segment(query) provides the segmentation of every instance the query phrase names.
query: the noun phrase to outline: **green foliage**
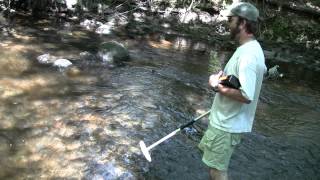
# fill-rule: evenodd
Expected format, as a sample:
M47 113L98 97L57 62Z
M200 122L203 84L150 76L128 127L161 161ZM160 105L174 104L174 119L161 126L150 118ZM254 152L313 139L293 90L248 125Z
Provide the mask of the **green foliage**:
M109 5L113 3L113 0L77 0L77 4L81 6L90 7L96 6L98 4L104 4Z
M219 5L226 4L230 4L234 1L232 0L153 0L152 3L155 6L160 6L182 8L186 8L190 6L192 3L193 7L191 8L196 7L212 7L212 5Z
M269 22L268 27L268 28L264 33L264 34L266 38L271 40L275 40L279 37L286 39L290 39L293 37L289 37L290 35L288 32L290 31L291 25L289 20L282 17L278 17L273 20L274 21Z
M218 52L216 51L210 51L209 58L209 73L215 73L219 72L222 68L220 62L219 63Z
M313 20L311 19L306 20L305 17L302 17L292 14L286 16L278 15L274 18L271 19L266 22L265 21L265 26L263 31L262 32L264 39L269 40L279 40L295 42L300 43L320 38L319 37L320 25Z

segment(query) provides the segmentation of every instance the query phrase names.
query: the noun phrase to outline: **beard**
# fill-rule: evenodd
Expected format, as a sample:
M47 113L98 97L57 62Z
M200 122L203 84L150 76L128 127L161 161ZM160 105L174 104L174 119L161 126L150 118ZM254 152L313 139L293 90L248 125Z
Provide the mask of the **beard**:
M230 28L230 36L232 40L236 40L237 38L238 33L239 35L240 29L238 24L235 28Z

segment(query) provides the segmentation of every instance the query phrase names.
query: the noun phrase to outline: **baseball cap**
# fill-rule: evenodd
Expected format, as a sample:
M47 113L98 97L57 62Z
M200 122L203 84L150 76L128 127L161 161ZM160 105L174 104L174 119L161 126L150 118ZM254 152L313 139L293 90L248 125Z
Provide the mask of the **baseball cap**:
M241 2L231 5L231 6L227 12L226 16L238 16L251 21L257 22L259 17L259 12L257 8L253 5L249 3L245 2Z

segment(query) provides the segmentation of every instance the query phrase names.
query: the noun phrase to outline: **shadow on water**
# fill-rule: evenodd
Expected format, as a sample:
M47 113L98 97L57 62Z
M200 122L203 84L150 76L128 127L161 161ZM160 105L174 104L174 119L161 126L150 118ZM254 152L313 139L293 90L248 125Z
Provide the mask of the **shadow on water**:
M4 105L0 107L1 118L0 125L0 178L11 179L41 178L46 179L56 178L97 179L208 179L207 168L201 161L201 154L196 147L206 126L206 118L189 131L181 133L152 150L152 162L148 163L141 154L138 142L142 139L148 146L209 108L214 95L207 86L208 76L225 62L218 58L217 62L209 61L208 47L196 50L191 49L203 46L189 40L168 38L138 40L116 39L127 45L133 60L124 66L112 69L106 67L98 63L88 67L85 61L78 61L78 54L83 51L94 51L99 43L117 37L99 36L75 26L52 25L50 21L32 22L21 21L16 28L16 33L2 40L0 55L1 59L0 98ZM268 80L264 83L253 132L244 136L242 143L236 150L230 165L230 175L232 179L317 179L319 175L319 106L320 95L318 90L307 83L315 74L304 76L303 69L299 75L290 68L284 70L285 78L276 80ZM39 66L34 59L45 52L72 59L81 70L81 75L72 77L49 66ZM296 78L302 79L298 84Z

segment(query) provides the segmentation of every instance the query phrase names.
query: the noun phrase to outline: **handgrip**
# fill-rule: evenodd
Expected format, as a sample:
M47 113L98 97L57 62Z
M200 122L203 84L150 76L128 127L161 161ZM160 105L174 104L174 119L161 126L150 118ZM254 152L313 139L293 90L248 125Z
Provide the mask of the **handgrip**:
M236 76L232 75L226 75L228 76L223 76L219 78L220 83L219 81L219 83L230 88L237 89L238 89L242 86L241 85L238 78Z
M197 121L193 120L185 124L180 126L180 130L181 130L191 125Z
M181 125L179 129L181 130L191 125L197 121L198 120L209 114L211 111L210 109L209 111L208 111L200 116L194 119L183 125Z

